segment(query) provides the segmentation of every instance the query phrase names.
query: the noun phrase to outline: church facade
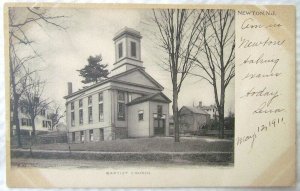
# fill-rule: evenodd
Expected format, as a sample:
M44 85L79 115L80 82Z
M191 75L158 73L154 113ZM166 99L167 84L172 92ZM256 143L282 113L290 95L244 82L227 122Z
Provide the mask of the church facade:
M77 143L82 142L100 141L136 137L169 136L169 103L172 101L166 96L162 92L164 88L146 72L141 59L141 41L142 37L139 31L125 27L115 35L113 39L115 46L115 59L114 68L111 72L111 76L108 78L90 86L72 93L72 83L68 82L68 95L64 97L66 100L66 117L69 141Z

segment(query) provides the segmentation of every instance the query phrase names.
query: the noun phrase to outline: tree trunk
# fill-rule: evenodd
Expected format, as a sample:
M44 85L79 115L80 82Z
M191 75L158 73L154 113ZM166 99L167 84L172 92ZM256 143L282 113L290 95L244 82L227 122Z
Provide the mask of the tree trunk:
M219 119L219 131L220 129L219 133L220 131L219 138L223 139L224 137L224 105L219 107L222 107L220 108Z
M22 147L20 132L20 127L18 111L19 107L19 103L20 95L17 93L15 81L15 77L12 71L12 66L13 68L11 61L10 62L10 67L11 83L13 94L13 123L16 127L17 141L17 146L18 148ZM10 127L11 131L11 135L12 137L12 132L13 126Z
M220 56L221 70L220 91L220 107L219 120L220 136L219 136L222 140L224 137L224 112L225 94L225 73L224 58L224 46L221 42L220 44L221 50ZM221 34L221 40L223 36L223 31Z
M175 85L177 84L173 85L173 102L172 106L173 112L174 123L174 127L175 133L174 132L175 142L180 142L179 131L179 123L178 106L178 96L177 85Z
M32 129L31 137L32 136L34 138L36 133L35 128L35 117L31 117Z
M20 126L19 119L18 110L19 96L17 94L14 96L13 109L13 123L16 127L17 141L17 146L18 148L22 147L20 131ZM14 126L11 126L11 130L13 127ZM12 137L12 134L11 135Z

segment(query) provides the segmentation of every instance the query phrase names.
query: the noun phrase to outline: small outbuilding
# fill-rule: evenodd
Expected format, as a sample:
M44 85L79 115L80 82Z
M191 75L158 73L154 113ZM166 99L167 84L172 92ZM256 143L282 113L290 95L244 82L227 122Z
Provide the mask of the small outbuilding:
M208 113L204 110L198 107L194 107L184 106L179 110L179 117L180 127L180 131L183 133L195 133L200 131L200 130L205 128L205 126L209 124L210 120L210 114Z

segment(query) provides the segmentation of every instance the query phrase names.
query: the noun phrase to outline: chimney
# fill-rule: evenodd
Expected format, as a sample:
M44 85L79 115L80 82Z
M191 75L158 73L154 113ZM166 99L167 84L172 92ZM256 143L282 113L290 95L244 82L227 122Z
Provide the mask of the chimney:
M199 101L199 103L198 107L201 108L202 106L202 101Z
M72 82L68 82L68 95L71 95L72 93Z

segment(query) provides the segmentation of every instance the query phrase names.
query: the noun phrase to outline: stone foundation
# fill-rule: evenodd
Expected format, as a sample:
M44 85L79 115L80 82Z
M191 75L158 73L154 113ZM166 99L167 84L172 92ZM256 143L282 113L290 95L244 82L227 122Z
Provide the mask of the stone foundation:
M85 133L84 134L84 141L82 142L95 142L107 140L123 139L128 138L128 135L127 128L123 127L116 127L114 128L108 127L104 128L100 128L84 130L80 131L70 132L68 134L68 139L70 143L82 143L81 138L81 132ZM90 130L94 131L91 133L93 133L92 137L90 135ZM73 133L75 133L75 140L73 140Z

